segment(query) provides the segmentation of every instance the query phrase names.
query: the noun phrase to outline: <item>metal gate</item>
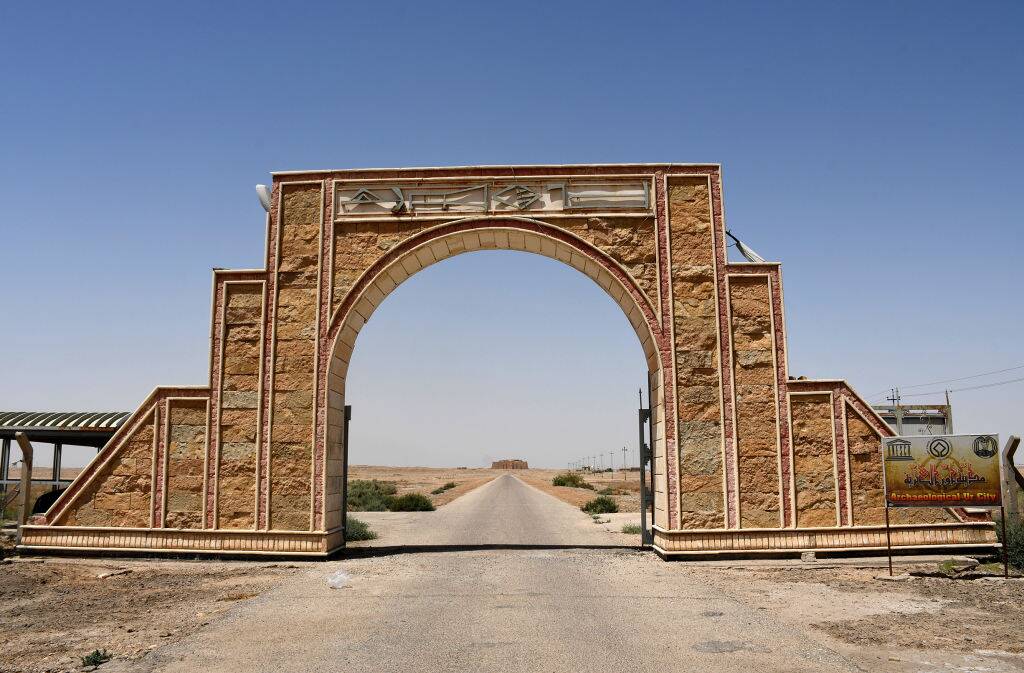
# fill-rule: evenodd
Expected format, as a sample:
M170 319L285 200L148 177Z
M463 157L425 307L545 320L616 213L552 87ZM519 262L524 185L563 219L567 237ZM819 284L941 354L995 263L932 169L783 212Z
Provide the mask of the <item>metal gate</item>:
M347 534L348 513L347 506L348 485L349 445L349 432L352 408L351 405L346 405L344 409L344 421L342 445L342 485L341 508L342 520L341 524L342 528L342 546L346 546Z
M653 456L651 446L653 439L651 432L652 413L650 407L643 407L643 395L640 391L640 406L638 413L640 481L641 537L642 545L653 545L653 530L648 527L647 512L650 506L651 522L652 527L654 522L654 479L652 461Z

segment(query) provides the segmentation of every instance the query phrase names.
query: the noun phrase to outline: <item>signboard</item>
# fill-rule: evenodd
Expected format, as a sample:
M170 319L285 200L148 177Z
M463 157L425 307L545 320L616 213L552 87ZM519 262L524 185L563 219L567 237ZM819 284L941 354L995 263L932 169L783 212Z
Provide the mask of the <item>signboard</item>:
M882 443L886 502L888 506L903 507L913 506L930 507L1000 507L1001 501L999 444L997 435L913 435L883 438Z

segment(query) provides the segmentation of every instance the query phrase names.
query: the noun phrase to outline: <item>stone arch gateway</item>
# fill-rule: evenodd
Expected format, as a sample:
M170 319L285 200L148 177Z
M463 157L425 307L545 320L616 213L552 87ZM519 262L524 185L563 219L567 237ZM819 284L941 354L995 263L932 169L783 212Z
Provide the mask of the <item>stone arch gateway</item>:
M632 164L337 170L275 173L267 221L264 269L214 270L209 383L200 387L156 387L48 512L23 529L23 546L32 549L127 550L325 556L343 546L341 496L344 395L348 361L360 329L387 294L418 270L451 256L480 249L516 249L556 258L588 275L619 304L638 335L649 367L655 481L655 549L664 555L885 547L879 439L892 431L843 380L790 380L788 372L780 264L727 262L719 165ZM894 546L990 544L991 525L960 511L894 512Z

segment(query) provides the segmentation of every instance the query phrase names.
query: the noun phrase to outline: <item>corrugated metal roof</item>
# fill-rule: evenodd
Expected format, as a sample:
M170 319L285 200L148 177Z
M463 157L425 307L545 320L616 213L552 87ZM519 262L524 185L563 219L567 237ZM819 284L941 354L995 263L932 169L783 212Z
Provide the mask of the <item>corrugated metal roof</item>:
M118 428L129 417L131 412L0 412L0 428L8 430L48 429L53 430L109 432Z

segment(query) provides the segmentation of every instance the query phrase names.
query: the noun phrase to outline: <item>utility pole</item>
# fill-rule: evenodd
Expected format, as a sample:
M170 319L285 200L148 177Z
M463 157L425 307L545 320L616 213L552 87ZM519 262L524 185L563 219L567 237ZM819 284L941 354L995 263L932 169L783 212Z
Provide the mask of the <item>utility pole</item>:
M612 470L613 473L614 471L614 451L609 451L609 466Z
M901 398L899 392L898 387L891 388L891 396L886 399L892 402L895 408L896 425L897 435L903 436L903 429L902 425L903 417L903 413L901 405Z

